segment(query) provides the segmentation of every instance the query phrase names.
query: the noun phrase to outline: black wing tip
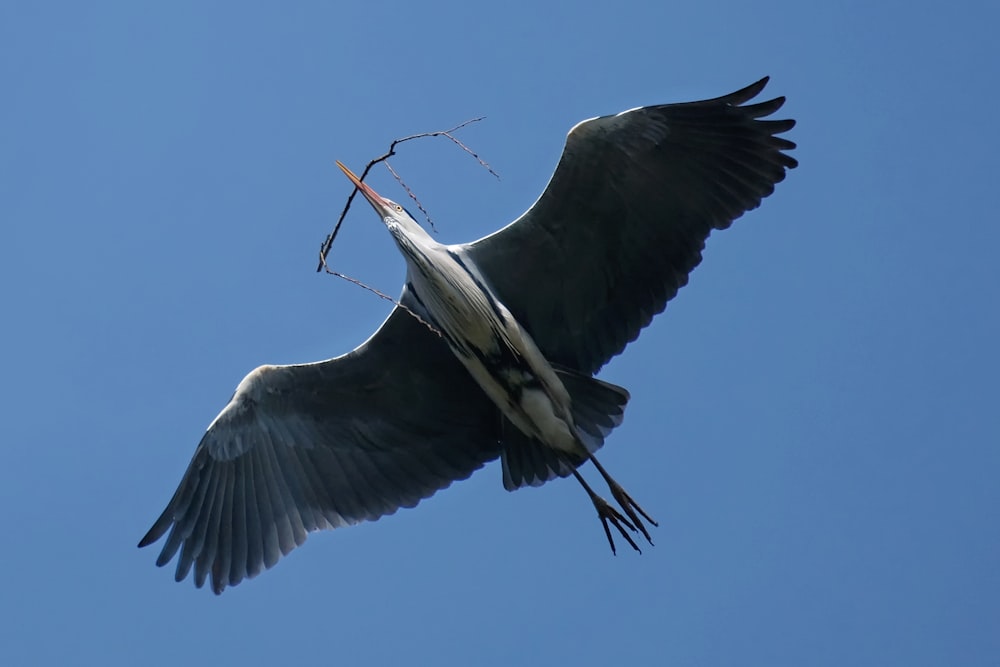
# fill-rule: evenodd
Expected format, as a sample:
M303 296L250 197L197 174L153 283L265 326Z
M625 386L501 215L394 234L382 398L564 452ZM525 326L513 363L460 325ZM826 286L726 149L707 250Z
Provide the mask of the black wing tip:
M143 548L149 546L160 540L166 533L173 523L172 518L169 517L166 511L161 516L141 539L138 543L137 548Z
M256 567L250 567L249 563L247 572L241 576L233 577L231 572L227 574L216 572L214 568L215 562L211 563L210 568L200 572L197 568L196 558L190 558L186 560L182 551L173 575L173 580L179 584L190 576L196 589L203 589L208 582L210 590L217 596L221 595L227 588L234 587L245 581L255 578L262 571L270 569L277 563L280 558L272 562L261 561ZM176 546L172 549L169 541L159 555L155 563L156 567L164 567L174 559L182 542L178 541ZM165 534L166 529L159 530L159 526L155 525L138 543L139 549L148 546L159 540Z
M747 104L762 92L770 80L770 76L765 76L757 81L745 87L730 93L717 97L698 101L667 104L661 106L669 108L675 113L684 110L689 110L693 113L702 114L706 109L713 108L718 110L722 107L730 109L737 109L742 113L753 119L759 119L770 115L782 108L786 101L786 96L779 96L772 99L751 104Z
M761 93L766 86L770 79L768 75L745 87L716 99L716 101L722 101L737 106L742 104L754 98ZM785 98L779 98L782 104Z
M747 100L752 99L762 92L770 80L770 75L765 75L760 79L733 94L740 95L744 95Z

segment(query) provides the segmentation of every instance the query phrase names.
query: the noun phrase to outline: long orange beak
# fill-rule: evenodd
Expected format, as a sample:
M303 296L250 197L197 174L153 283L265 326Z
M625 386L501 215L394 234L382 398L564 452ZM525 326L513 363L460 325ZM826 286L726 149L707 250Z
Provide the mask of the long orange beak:
M336 164L345 174L368 201L379 215L383 216L389 209L388 205L383 197L382 197L366 184L361 181L354 173L337 159Z

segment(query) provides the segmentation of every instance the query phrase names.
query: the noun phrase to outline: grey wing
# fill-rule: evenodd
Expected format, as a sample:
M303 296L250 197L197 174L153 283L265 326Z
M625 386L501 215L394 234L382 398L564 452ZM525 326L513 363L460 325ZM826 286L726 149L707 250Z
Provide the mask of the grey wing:
M796 146L778 135L794 127L794 120L760 120L781 108L784 97L756 104L745 104L763 90L766 79L724 97L704 101L641 108L580 123L569 132L562 157L543 195L525 214L505 228L464 248L517 319L525 326L549 361L591 374L626 347L677 292L699 261L711 229L724 229L746 211L755 208L798 162L784 152Z
M463 479L499 454L500 417L497 410L439 337L398 307L369 341L345 356L313 364L260 367L249 374L204 435L179 486L166 509L138 545L147 546L169 533L156 565L166 565L180 550L175 577L180 582L194 567L194 583L200 588L209 574L216 594L274 565L280 557L305 541L308 532L373 520L419 502L454 481Z

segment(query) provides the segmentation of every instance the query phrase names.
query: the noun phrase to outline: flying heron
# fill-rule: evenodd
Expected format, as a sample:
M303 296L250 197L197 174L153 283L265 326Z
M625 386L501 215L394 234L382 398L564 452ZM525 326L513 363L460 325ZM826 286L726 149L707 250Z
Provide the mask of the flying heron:
M613 552L613 529L638 551L633 533L652 543L646 524L657 524L599 463L594 454L622 419L629 392L592 376L628 345L689 279L712 229L723 229L766 197L797 162L785 152L796 146L778 135L793 128L794 120L762 120L782 108L784 97L748 105L768 83L767 77L741 90L712 100L645 107L580 122L569 132L561 159L545 191L526 213L502 229L472 243L446 246L435 241L401 205L381 196L337 162L389 230L407 264L407 280L397 306L370 339L345 355L310 364L259 367L249 373L206 431L170 503L138 545L142 548L168 535L156 565L163 566L180 551L174 578L180 582L194 567L194 582L200 588L210 574L214 593L261 573L305 540L309 532L373 520L418 503L498 457L502 460L503 485L510 490L573 475L589 495ZM591 489L577 469L590 460L607 484L618 509Z

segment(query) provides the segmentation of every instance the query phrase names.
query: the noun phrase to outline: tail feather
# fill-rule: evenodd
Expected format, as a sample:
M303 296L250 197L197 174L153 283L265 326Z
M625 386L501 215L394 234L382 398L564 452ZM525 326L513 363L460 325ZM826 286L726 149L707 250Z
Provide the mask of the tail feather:
M505 418L503 428L503 449L501 454L504 488L510 491L527 486L540 486L553 478L569 476L573 470L584 462L584 458L571 462L568 455L546 446L526 435Z
M556 372L571 397L572 416L581 442L588 453L596 452L613 429L623 422L625 407L630 397L628 391L623 388L568 369L556 368ZM512 490L526 486L539 486L556 477L567 477L587 459L582 455L576 456L550 447L524 434L508 420L504 418L502 439L503 448L501 456L505 489Z

